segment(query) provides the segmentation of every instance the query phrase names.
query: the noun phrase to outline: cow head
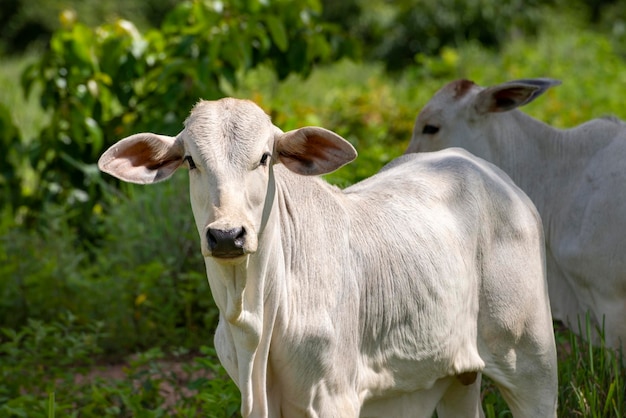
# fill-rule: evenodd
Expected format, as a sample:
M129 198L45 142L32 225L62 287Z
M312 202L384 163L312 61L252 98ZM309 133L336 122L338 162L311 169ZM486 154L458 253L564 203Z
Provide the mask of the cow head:
M462 147L484 158L490 159L489 130L506 129L506 118L505 113L532 101L552 86L559 85L560 81L542 78L511 81L487 88L483 88L467 80L458 80L448 84L436 93L417 116L411 140L406 152L434 151L450 147Z
M272 164L281 163L294 172L305 175L318 175L331 172L354 159L357 153L348 142L333 132L317 127L305 127L284 133L270 122L270 118L256 105L249 101L228 98L217 101L201 101L194 107L181 132L175 137L146 133L136 134L121 140L109 148L101 157L98 163L101 170L127 182L145 184L165 180L181 167L189 169L191 203L197 227L200 235L202 252L205 257L212 257L220 263L233 264L243 261L247 255L257 251L258 236L273 202Z

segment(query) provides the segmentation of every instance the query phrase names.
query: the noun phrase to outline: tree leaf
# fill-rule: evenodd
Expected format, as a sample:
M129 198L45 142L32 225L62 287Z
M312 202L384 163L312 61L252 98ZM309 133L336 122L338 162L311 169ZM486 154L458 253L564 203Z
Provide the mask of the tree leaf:
M275 44L281 52L285 52L287 49L289 44L287 34L284 26L282 21L275 16L269 14L266 19L266 23L271 36Z

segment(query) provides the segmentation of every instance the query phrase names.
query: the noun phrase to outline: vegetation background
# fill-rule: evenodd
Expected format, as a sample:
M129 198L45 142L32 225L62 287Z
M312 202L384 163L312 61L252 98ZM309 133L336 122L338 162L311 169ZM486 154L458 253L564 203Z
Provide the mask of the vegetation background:
M96 160L104 148L126 135L145 130L169 134L178 132L189 109L199 98L212 99L228 95L252 99L262 106L283 130L317 124L340 133L357 147L359 159L326 178L342 187L368 176L405 150L416 114L436 90L453 79L468 78L484 86L516 78L553 77L564 83L524 109L535 117L563 129L606 114L626 118L623 96L626 89L626 3L615 0L437 0L346 0L272 0L177 1L173 0L0 0L0 416L194 416L237 417L239 394L220 366L211 345L217 314L207 283L189 204L184 172L170 182L144 188L121 184L97 171ZM555 323L560 362L560 417L626 417L626 374L622 358L584 343ZM511 416L490 382L484 382L483 399L488 417Z

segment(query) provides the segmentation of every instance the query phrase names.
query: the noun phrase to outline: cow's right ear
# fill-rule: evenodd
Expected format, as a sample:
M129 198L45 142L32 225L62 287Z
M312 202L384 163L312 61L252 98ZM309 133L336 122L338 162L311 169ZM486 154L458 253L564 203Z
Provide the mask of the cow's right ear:
M334 132L320 127L308 126L277 135L275 147L279 161L293 172L304 175L320 175L329 173L354 160L358 154L349 142Z
M476 97L474 105L478 113L502 112L514 109L529 103L542 94L550 87L562 84L559 80L544 78L538 78L536 79L527 79L511 81L494 86L486 88L479 93Z
M140 133L125 138L110 147L99 159L98 166L100 170L127 182L142 184L154 183L168 178L184 163L184 150L181 144L173 137L148 133Z

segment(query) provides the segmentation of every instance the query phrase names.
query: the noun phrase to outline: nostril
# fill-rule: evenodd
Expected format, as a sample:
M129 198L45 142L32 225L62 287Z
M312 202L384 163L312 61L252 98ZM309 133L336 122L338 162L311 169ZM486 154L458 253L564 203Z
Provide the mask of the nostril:
M246 233L245 228L241 227L229 229L208 228L206 234L208 246L213 253L224 253L239 252L245 247Z
M209 228L206 233L208 245L211 250L214 250L218 243L215 234L216 229L210 228Z
M234 242L237 247L242 248L245 242L246 232L245 228L241 227L242 228L237 228L238 231L232 231L237 233L235 237Z

